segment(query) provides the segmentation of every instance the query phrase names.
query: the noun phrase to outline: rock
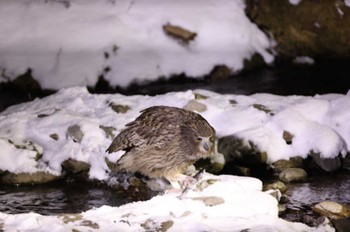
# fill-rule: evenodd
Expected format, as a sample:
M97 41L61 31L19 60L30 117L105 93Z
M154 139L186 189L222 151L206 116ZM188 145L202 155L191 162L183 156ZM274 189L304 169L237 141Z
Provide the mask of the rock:
M143 223L141 224L141 228L142 227L147 231L165 232L173 226L174 222L171 220L165 221L160 223L155 221L152 219L148 219Z
M234 162L229 162L228 164L227 162L226 168L228 167L230 169L229 172L230 173L234 175L245 176L252 176L252 172L251 168L246 167L237 165L234 165Z
M307 178L307 174L305 170L300 168L287 168L280 173L279 178L281 181L289 183L290 182L294 182L305 181Z
M287 209L285 205L281 204L278 204L278 213L281 214L285 212L286 212Z
M259 150L255 144L250 141L248 141L238 138L233 135L223 137L218 140L218 152L223 154L226 162L223 172L227 174L240 174L236 171L243 171L243 175L247 175L259 177L266 175L269 171L267 165L267 153ZM236 169L240 166L241 168Z
M213 82L218 81L224 80L230 78L232 76L233 72L233 70L225 65L217 65L219 66L215 66L213 70L211 72L208 77L209 80Z
M109 105L110 108L111 106L112 110L113 110L117 113L126 113L129 109L130 111L130 107L127 105L116 104L113 102L112 101Z
M204 104L192 99L193 100L191 100L184 106L184 110L185 109L190 111L203 112L207 110L207 106Z
M216 153L212 158L204 159L200 159L193 165L198 169L204 168L207 172L215 174L219 173L224 167L225 163L225 161L223 155L219 153Z
M206 96L202 94L197 93L195 92L194 94L195 100L199 100L208 99L208 96Z
M285 169L290 168L303 168L303 158L299 157L294 157L287 160L279 160L273 163L272 162L272 167L276 173L280 173L281 172Z
M348 155L343 159L343 169L349 170L350 172L350 153L346 154Z
M186 44L187 44L191 41L194 40L197 35L197 34L179 26L171 25L172 24L167 24L163 26L163 29L166 34L177 39Z
M40 171L39 172L31 173L20 173L16 174L14 173L7 173L1 176L1 182L5 184L15 185L20 184L28 185L39 184L44 184L52 182L59 179L61 177L46 172Z
M301 1L296 5L292 5L290 1L250 0L246 0L246 12L251 21L258 25L259 28L264 28L267 34L271 34L276 42L274 49L280 57L287 58L292 58L298 56L320 57L333 58L348 58L350 53L350 48L348 45L348 39L350 36L350 27L346 26L350 24L350 17L346 17L350 14L350 8L345 5L344 1L339 1L335 0L318 2L314 1Z
M291 132L287 131L283 131L283 135L282 136L283 138L286 142L286 144L291 145L293 140L294 136Z
M104 131L107 138L114 139L115 137L114 133L112 132L116 130L114 127L108 126L103 126L101 125L98 127Z
M258 110L266 113L267 114L271 114L272 111L267 107L263 105L259 104L255 104L251 105L254 106L252 107Z
M74 142L81 143L82 140L84 136L84 134L81 130L80 126L78 125L73 125L69 127L68 128L66 134L67 138L71 138Z
M194 200L201 201L207 206L211 206L210 207L218 205L225 203L225 200L223 198L214 196L210 196L208 197L194 197L190 199Z
M278 189L281 193L285 193L286 192L288 188L287 187L284 183L280 181L278 181L268 184L264 185L263 190L265 191L270 190L274 190Z
M325 216L332 219L342 219L350 217L350 209L344 205L340 204L336 202L329 201L325 201L320 203L319 203L312 207L312 210L317 213L321 215Z
M267 156L266 152L260 151L255 144L250 141L243 140L233 135L229 135L221 138L218 141L218 152L223 154L225 158L226 162L229 161L235 161L240 160L242 164L266 164L267 160Z
M310 154L309 154L314 160L317 165L323 170L327 172L333 172L339 170L341 167L342 166L340 158L338 156L334 158L322 158L320 154L321 153L310 152Z
M345 218L347 219L336 219L332 221L333 225L335 228L337 232L348 232L350 227L350 218Z
M264 191L273 197L279 202L282 196L282 192L281 194L280 190L276 189L271 189L266 191Z
M80 161L73 159L69 158L62 163L62 167L63 167L67 170L73 173L80 173L78 172L88 171L90 168L90 164L86 163L87 162Z
M50 138L52 138L52 139L57 141L59 139L59 135L55 133L54 134L50 134Z

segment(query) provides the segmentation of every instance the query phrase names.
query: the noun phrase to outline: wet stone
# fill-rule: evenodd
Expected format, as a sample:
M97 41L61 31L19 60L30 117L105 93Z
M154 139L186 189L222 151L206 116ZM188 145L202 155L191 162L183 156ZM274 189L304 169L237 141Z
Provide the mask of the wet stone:
M327 172L333 172L339 170L341 167L342 166L341 161L339 157L331 158L322 158L320 154L319 153L311 152L309 154L314 160L317 165L323 170Z
M343 169L348 170L350 171L350 153L346 154L348 155L343 159Z
M307 174L305 170L300 168L287 168L280 173L279 178L281 181L289 183L290 182L296 182L305 181L307 178Z
M264 191L269 190L276 190L276 189L280 191L282 192L280 193L282 193L286 192L288 188L287 187L282 181L278 181L268 184L264 185Z
M74 159L68 158L70 159L65 160L62 164L63 167L67 170L73 173L83 172L84 171L88 171L90 168L90 164L86 163L87 162L79 161Z
M44 184L52 182L59 179L61 177L53 175L49 173L40 171L41 172L29 173L17 173L19 174L11 173L7 173L2 176L1 177L1 182L5 184L9 184L13 185L20 184L28 185L37 184Z
M350 217L350 209L344 205L340 204L336 202L328 201L323 202L319 203L312 207L312 210L317 213L321 215L325 216L332 219L342 219Z
M282 159L277 161L272 164L272 166L275 172L278 173L282 172L284 169L291 168L302 168L303 166L303 158L299 157L294 157L287 160Z

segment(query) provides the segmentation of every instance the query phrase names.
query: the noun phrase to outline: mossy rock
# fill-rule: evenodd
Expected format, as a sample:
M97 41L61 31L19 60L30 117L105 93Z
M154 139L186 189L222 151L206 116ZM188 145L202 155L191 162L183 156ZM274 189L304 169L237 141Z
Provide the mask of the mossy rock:
M350 32L350 8L345 5L344 1L335 0L323 1L301 1L296 5L292 5L289 1L251 0L246 0L246 12L249 18L267 33L272 35L277 44L275 48L279 56L292 58L298 56L348 58L350 57L350 48L349 44Z
M25 185L46 184L57 180L61 178L60 177L46 172L40 171L39 172L31 173L9 173L9 172L1 176L1 182L5 184L14 185L22 184Z

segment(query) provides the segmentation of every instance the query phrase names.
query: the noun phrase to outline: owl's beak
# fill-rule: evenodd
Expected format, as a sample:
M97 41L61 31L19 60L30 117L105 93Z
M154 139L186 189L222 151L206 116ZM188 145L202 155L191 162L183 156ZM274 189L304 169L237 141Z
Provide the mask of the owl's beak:
M203 148L207 151L209 151L209 142L207 141L203 141L202 144Z

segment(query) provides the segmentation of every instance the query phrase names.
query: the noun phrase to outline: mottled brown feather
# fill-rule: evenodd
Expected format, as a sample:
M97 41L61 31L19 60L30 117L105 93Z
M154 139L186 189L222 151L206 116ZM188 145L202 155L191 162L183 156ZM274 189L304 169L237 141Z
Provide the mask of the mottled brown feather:
M190 111L174 107L162 106L154 106L141 111L141 115L131 122L127 124L125 129L115 138L107 150L110 153L121 150L127 151L117 162L114 171L139 172L150 177L165 177L169 179L174 179L176 175L183 172L186 167L199 159L212 155L214 151L214 140L210 145L210 151L204 151L199 148L200 143L197 140L198 136L203 137L215 137L215 131L201 115Z

